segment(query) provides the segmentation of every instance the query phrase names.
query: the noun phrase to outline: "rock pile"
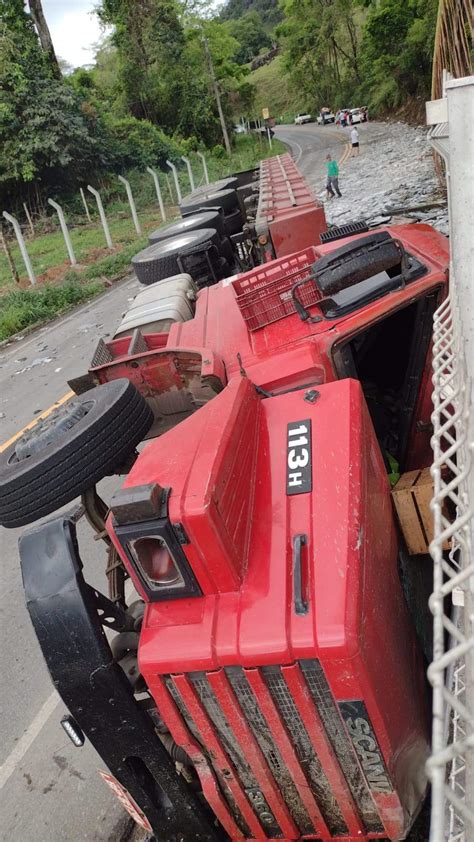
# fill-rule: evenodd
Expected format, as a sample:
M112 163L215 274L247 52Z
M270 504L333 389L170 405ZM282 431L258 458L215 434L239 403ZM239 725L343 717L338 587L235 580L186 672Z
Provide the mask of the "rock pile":
M372 226L394 222L401 215L406 219L427 222L444 234L448 234L448 211L434 171L432 151L427 142L427 130L421 127L415 128L399 122L370 124L370 128L364 125L358 126L360 141L360 157L350 158L341 166L339 182L343 198L326 200L326 193L321 188L322 177L315 185L315 178L311 179L318 196L325 201L326 217L330 223L338 225L364 218ZM426 206L415 210L419 206Z

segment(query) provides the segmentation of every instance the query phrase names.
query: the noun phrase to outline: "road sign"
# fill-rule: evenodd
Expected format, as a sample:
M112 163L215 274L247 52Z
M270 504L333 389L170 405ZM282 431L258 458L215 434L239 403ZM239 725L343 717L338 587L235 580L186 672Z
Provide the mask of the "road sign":
M269 108L265 107L266 108L262 108L262 115L265 120L269 119L270 115Z

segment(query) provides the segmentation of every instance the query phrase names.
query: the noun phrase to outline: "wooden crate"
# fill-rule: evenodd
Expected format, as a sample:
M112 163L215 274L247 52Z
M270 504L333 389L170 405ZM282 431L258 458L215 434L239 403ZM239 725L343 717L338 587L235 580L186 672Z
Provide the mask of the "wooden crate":
M428 467L422 470L417 470L404 473L392 490L392 496L400 525L410 554L426 554L433 535L434 524L433 519L433 513L430 508L430 502L433 496L433 481ZM449 544L446 544L445 549L449 549Z

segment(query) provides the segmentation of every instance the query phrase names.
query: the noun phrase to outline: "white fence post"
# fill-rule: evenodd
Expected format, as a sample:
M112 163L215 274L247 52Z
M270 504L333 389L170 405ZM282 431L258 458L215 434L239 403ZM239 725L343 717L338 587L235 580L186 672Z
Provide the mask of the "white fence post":
M204 175L206 183L207 184L209 184L209 177L207 167L207 163L204 154L200 152L197 152L197 154L201 159L203 166Z
M77 263L69 233L65 219L63 211L60 205L48 197L48 203L57 211L61 228L68 252L71 265L73 266Z
M166 162L168 166L172 171L174 179L178 203L182 203L182 196L180 188L177 170L176 166L167 160Z
M166 221L166 214L163 200L160 187L158 174L155 170L148 166L146 169L148 173L152 175L154 182L159 205L162 218L163 221Z
M119 174L118 178L125 186L133 220L136 231L139 236L142 232L138 217L134 200L129 181Z
M181 156L181 160L185 163L188 171L189 180L190 182L191 191L192 193L195 189L195 184L190 161L187 157L183 156Z
M92 221L89 210L84 192L82 186L80 189L80 194L84 205L86 216L89 222L91 223Z
M111 249L113 248L113 244L104 210L100 195L98 191L91 186L87 184L87 189L93 194L96 199L98 209L107 245Z
M36 278L34 272L26 247L24 239L22 234L20 225L15 217L3 210L3 215L6 220L12 224L18 243L20 250L30 281L32 285L36 285Z

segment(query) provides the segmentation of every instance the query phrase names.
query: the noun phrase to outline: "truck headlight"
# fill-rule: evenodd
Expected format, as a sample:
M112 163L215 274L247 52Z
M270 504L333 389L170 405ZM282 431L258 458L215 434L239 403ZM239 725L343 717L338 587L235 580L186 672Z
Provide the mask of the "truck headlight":
M171 524L168 515L168 500L170 489L163 489L156 484L152 485L123 489L114 496L111 502L111 510L113 517L113 528L128 561L139 580L150 601L155 601L201 595L201 591L182 546L189 542L181 524Z
M151 587L155 589L172 586L177 587L184 587L184 580L169 548L164 538L160 536L149 536L132 539L128 541L128 548L134 560Z

